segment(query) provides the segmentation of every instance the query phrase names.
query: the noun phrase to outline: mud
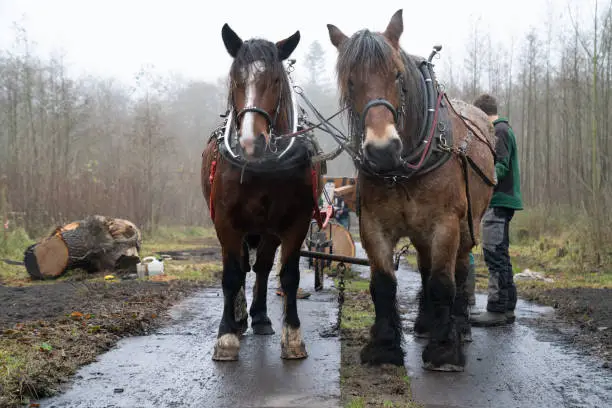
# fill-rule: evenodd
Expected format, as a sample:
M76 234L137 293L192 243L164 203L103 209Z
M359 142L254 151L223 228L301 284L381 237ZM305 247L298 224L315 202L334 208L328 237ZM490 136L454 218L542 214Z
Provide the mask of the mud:
M49 322L68 318L71 313L76 311L85 314L100 315L109 314L125 308L127 303L132 310L138 309L142 301L154 302L158 299L162 301L169 296L167 292L174 292L174 296L180 297L180 292L190 291L193 285L185 282L160 282L124 281L113 283L85 282L57 282L49 284L21 287L6 287L0 286L0 328L8 328L18 323L43 320Z
M64 394L54 398L40 401L41 407L279 407L339 407L340 389L339 385L340 347L337 337L324 337L336 320L337 314L336 294L330 289L332 282L328 279L322 292L313 292L309 299L297 301L304 339L309 356L305 360L289 361L280 359L280 342L282 299L275 294L276 278L270 277L268 294L268 310L276 334L269 336L254 336L250 328L241 339L240 359L236 362L215 362L211 359L222 310L223 296L220 288L206 289L170 309L172 323L148 336L123 339L114 349L100 357L97 362L82 368ZM311 290L314 280L312 273L302 273L301 287ZM254 275L249 272L247 280L247 297L250 304Z
M521 286L520 291L521 296L539 303L551 306L556 309L559 316L577 328L569 333L572 342L576 343L590 352L595 354L606 360L605 365L612 369L612 288L564 288L544 289L540 286Z
M360 361L360 353L361 349L368 339L368 329L342 329L342 366L341 370L342 382L342 398L345 406L361 406L365 408L386 406L395 407L415 407L418 405L412 403L410 384L405 368L388 365L377 367L363 366ZM348 294L346 302L359 301Z

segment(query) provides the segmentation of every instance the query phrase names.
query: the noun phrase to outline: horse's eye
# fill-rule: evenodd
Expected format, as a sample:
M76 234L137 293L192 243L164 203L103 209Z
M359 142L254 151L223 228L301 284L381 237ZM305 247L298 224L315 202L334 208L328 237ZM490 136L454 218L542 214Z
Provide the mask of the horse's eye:
M399 80L401 77L401 73L399 72L397 72L396 76L396 80Z
M353 86L354 85L352 80L350 78L348 81L348 86L352 88Z

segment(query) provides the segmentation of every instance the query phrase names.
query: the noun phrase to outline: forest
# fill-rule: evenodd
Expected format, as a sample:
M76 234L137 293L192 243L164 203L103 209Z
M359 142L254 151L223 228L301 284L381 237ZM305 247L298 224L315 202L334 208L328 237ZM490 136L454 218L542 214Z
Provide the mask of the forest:
M175 75L164 75L147 65L134 75L133 86L126 86L113 78L84 75L76 77L68 75L63 55L39 56L25 28L16 25L14 46L0 51L0 210L5 230L21 226L34 238L53 226L96 213L132 220L148 232L165 225L208 225L210 221L200 189L200 155L211 132L222 122L219 115L225 111L226 89L225 77L214 83L189 80ZM612 125L612 3L601 4L592 11L588 24L580 24L569 15L567 24L555 24L555 15L508 46L491 36L479 21L471 21L471 35L460 61L441 55L439 79L451 97L472 101L480 92L488 92L499 98L501 114L508 117L517 137L525 211L521 215L524 235L560 234L581 248L581 256L597 265L609 261L612 256L612 216L609 209L612 204ZM336 56L326 54L318 41L300 45L308 48L307 57L295 65L307 78L301 87L321 112L329 116L338 109L336 86L325 71L325 61ZM345 153L327 166L329 176L354 176L354 168ZM320 133L319 139L326 151L336 146L330 137Z

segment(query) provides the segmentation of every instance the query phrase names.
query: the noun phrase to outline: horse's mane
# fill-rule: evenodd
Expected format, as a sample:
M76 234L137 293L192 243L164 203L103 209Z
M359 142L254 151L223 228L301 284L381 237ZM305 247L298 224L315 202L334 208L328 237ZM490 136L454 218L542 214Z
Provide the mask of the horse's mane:
M424 89L422 88L420 74L417 67L417 57L409 55L400 47L399 58L382 34L365 29L355 33L342 44L337 58L336 69L340 91L340 103L342 107L348 107L349 125L353 136L355 127L359 125L358 116L360 112L353 112L349 82L351 75L357 77L361 81L368 82L370 76L384 76L395 75L399 71L403 75L404 105L403 129L398 129L405 141L410 141L412 145L419 142L410 137L416 134L424 118Z
M279 129L285 131L291 129L294 118L292 118L293 109L291 95L291 86L286 72L282 62L279 57L277 45L267 40L255 38L245 41L239 50L231 65L228 78L229 82L228 87L229 91L228 96L228 108L233 108L233 92L242 74L242 70L246 68L254 62L260 61L266 66L265 75L262 79L266 87L272 86L276 79L280 77L280 108L278 120L278 124L288 129Z

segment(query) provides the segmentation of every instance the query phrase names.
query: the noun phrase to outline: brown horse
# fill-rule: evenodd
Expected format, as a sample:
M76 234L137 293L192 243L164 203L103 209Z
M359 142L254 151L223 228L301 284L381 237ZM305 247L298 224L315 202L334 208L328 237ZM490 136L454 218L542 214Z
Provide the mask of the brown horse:
M422 354L424 367L431 370L462 371L466 363L460 340L469 340L471 335L464 286L469 264L468 255L479 235L479 225L492 193L494 173L493 128L482 111L461 101L449 101L435 80L431 60L406 54L399 43L403 28L402 9L393 15L384 33L360 30L349 38L333 25L328 24L329 38L338 51L336 68L342 104L348 108L352 155L358 169L360 236L371 265L370 293L375 307L375 322L371 328L369 341L360 354L362 363L377 364L388 363L402 365L404 354L401 346L402 330L396 302L397 281L394 274L393 251L400 238L408 236L418 253L418 266L423 280L415 332L429 335L429 341Z
M225 125L213 133L203 154L201 173L202 188L222 249L224 307L213 360L238 360L239 338L247 328L246 300L238 297L244 287L246 274L251 269L249 251L256 250L256 260L252 268L256 275L252 304L249 311L253 333L261 335L273 334L272 324L267 314L267 283L277 249L282 242L280 279L284 294L284 313L281 342L281 357L289 359L305 358L307 354L301 335L296 299L300 276L298 266L301 248L312 218L316 199L321 191L320 168L312 165L312 148L306 139L290 136L297 131L297 107L291 84L283 63L299 44L300 32L276 43L261 39L242 40L226 23L222 29L222 38L227 51L233 59L229 75L228 117Z

